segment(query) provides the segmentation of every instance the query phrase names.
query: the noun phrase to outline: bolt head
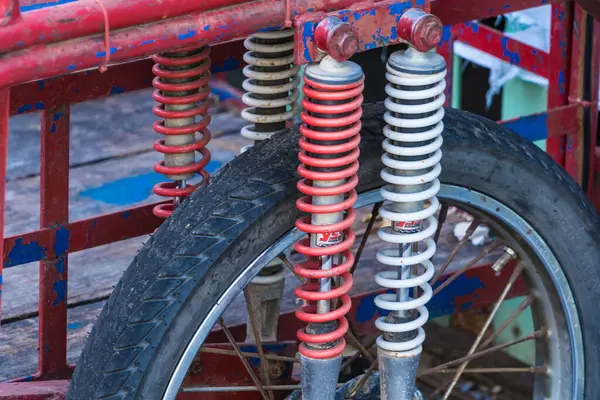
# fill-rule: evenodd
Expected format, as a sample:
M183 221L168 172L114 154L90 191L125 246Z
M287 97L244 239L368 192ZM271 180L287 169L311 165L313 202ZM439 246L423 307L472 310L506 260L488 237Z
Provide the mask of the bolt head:
M330 44L328 47L328 52L330 56L339 61L343 61L348 59L358 51L359 41L352 26L344 23L332 32L329 40Z
M327 17L318 24L314 36L318 49L326 53L336 60L341 61L347 60L358 51L359 45L358 35L355 29L352 25L342 22L338 17Z
M441 41L443 26L439 18L431 14L427 14L415 22L413 26L411 37L412 36L411 44L418 50L423 52L428 51L437 46Z

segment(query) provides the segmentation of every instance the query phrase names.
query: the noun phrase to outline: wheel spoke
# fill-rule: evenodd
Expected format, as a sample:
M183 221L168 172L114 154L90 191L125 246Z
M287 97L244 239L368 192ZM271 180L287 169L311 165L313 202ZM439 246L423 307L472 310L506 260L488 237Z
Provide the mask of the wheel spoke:
M441 233L442 228L445 222L448 212L449 208L449 204L442 203L438 216L438 224L434 237L434 242L437 244L439 238Z
M472 267L478 262L484 258L501 245L502 245L502 240L496 240L490 244L483 249L479 254L472 259L463 267L456 271L433 291L434 296L449 285L466 271Z
M206 392L241 392L256 391L260 391L258 387L254 386L193 386L182 388L181 392L193 392L197 393ZM263 386L264 389L271 391L285 391L300 390L302 385L271 385L269 386Z
M356 269L362 255L362 253L372 230L380 208L383 203L379 202L374 204L371 213L371 217L368 223L356 253L354 262L350 270L350 273L353 274Z
M351 392L346 395L346 397L351 398L353 398L359 390L363 387L367 380L376 368L377 368L378 364L377 360L376 360L371 363L371 364L367 370L361 377L354 388L351 391Z
M547 373L548 371L547 366L533 366L529 367L510 367L488 368L467 368L461 371L464 373L491 374L498 373L531 373L535 374L542 373ZM435 373L456 373L460 371L460 369L444 369Z
M466 361L470 361L504 349L514 345L522 343L545 336L547 331L544 329L536 331L529 335L511 342L498 345L476 352L468 356L465 356L440 365L435 367L430 368L418 373L418 376L424 376L439 372L450 367L460 364Z
M293 265L287 258L284 254L280 254L278 257L282 262L296 277L301 283L305 283L305 279L296 273L296 272Z
M353 363L360 355L362 353L358 352L351 356L345 361L344 362L341 367L341 370L343 370ZM374 336L369 340L361 343L365 349L370 349L376 342L377 336Z
M248 373L255 384L257 389L265 400L270 400L270 398L266 391L263 387L259 379L254 372L254 371L248 361L243 355L233 336L223 321L222 317L220 317L218 322L230 343L234 349L245 368Z
M204 353L225 355L234 356L238 356L238 353L234 350L223 349L210 347L201 347L200 352ZM264 356L267 360L288 362L297 363L301 361L297 358L270 354L265 354ZM258 358L260 354L251 352L241 352L242 355L247 358Z
M436 272L435 276L431 279L430 285L432 286L438 281L454 258L462 248L467 243L469 239L478 227L479 227L480 223L477 219L474 219L469 226L465 233L463 237L457 244L442 265L442 267ZM437 227L440 229L441 224Z
M257 347L257 351L259 355L260 365L260 371L263 379L267 386L271 385L269 374L268 361L265 356L260 337L260 332L258 328L255 314L252 305L250 296L248 291L244 288L244 296L249 319L255 342ZM274 395L272 391L268 391L269 398L272 400L274 399Z
M532 303L535 298L531 293L520 303L518 307L501 326L490 335L479 347L479 349L484 349L489 346L498 335L518 316Z
M376 361L374 357L370 354L365 346L349 331L346 334L346 336L353 345L356 346L360 353L372 363Z
M470 356L474 353L481 342L487 330L491 324L500 307L503 303L514 283L520 276L523 269L523 264L520 261L510 277L492 311L488 317L483 327L474 342L467 355ZM452 392L464 370L468 366L469 360L462 362L454 377L443 398L443 400L447 400Z

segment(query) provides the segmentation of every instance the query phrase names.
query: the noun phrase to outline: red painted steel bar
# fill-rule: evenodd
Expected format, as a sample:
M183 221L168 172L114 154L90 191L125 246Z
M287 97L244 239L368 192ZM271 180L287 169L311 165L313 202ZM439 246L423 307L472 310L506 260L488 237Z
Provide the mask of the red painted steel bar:
M10 94L9 90L6 88L0 88L0 254L5 254L6 248L4 241L5 212L6 206L5 202L6 194L6 179L8 151L8 137ZM0 318L1 316L2 274L2 265L0 265Z
M112 66L103 74L98 70L87 71L23 84L11 88L11 115L37 111L41 109L56 107L62 104L71 104L130 91L151 87L152 80L155 76L152 71L152 67L155 63L150 59L136 61ZM235 41L211 47L211 69L213 73L235 69L242 66L242 57L246 50L243 46L243 41Z
M20 22L0 29L0 53L6 53L11 51L20 50L39 44L48 44L60 41L87 36L104 32L105 26L104 14L98 3L94 0L81 0L74 2L68 3L23 13ZM192 1L170 0L101 0L107 11L109 24L111 31L136 25L140 25L190 13L195 13L212 9L226 7L247 2L247 0L214 0Z
M453 30L460 41L479 49L506 62L534 73L543 77L547 77L548 73L549 54L545 52L506 36L503 33L496 30L474 22L467 22L467 23L455 25Z
M60 234L55 235L51 242L44 246L50 252L49 257L39 263L39 328L38 377L64 378L68 372L66 356L68 277L68 250L69 231L59 229ZM42 113L41 124L41 158L40 181L40 228L60 227L68 222L69 186L69 168L70 108L68 104L63 106L46 110Z
M573 30L571 54L571 66L569 86L569 103L574 104L578 103L583 97L585 78L585 63L587 19L587 13L577 6L574 7L574 25L578 28ZM582 181L582 169L583 153L585 149L584 129L584 110L580 109L577 115L577 120L580 121L579 129L567 136L566 140L565 157L565 162L564 167L573 179L580 185Z
M47 44L102 33L105 28L105 20L101 9L95 0L80 0L75 2L63 4L23 13L18 23L0 30L0 52L4 53L25 48L39 44ZM171 0L102 0L106 9L111 30L125 28L192 13L242 4L247 1L241 0L206 0L199 2ZM514 11L547 3L542 0L504 0L490 7L487 2L475 1L460 1L461 5L456 6L457 0L440 0L432 2L432 12L440 17L447 24L454 24L487 17L503 12ZM310 6L316 10L335 8L341 9L355 2L349 1L336 2L321 0ZM297 10L302 0L292 0L292 9ZM45 3L41 1L22 1L23 5ZM466 7L461 4L468 3Z
M547 108L551 109L569 104L568 103L569 83L569 72L571 52L571 37L573 21L572 13L573 5L571 2L560 2L552 5L551 28L551 40L548 79L549 83L548 89ZM559 164L564 167L565 155L565 138L548 138L546 145L546 152Z
M590 80L589 85L592 89L590 93L591 98L588 100L592 106L590 117L590 127L591 129L589 141L589 158L590 162L588 168L589 174L587 183L588 185L588 197L594 199L595 192L594 187L596 183L595 178L595 171L600 165L596 156L598 139L600 135L598 131L598 103L600 93L593 88L599 88L600 80L600 19L594 19L594 25L592 49L591 62L591 70L589 76ZM597 8L592 9L586 9L588 13L594 12L594 18L598 17Z
M69 233L67 253L71 253L147 234L153 232L163 221L153 216L152 208L159 203L155 203L130 209L70 223L10 237L4 239L4 268L10 267L30 262L40 261L47 258L44 247L48 244L56 242L56 235L65 235L64 231ZM30 251L24 252L23 247Z
M286 18L286 2L281 0L259 0L237 6L190 14L144 25L115 31L110 36L110 49L105 48L103 36L99 35L56 43L50 46L36 46L32 48L7 54L0 59L0 86L12 86L32 80L42 79L91 68L96 68L103 64L107 51L109 51L111 62L115 63L148 57L153 54L193 46L217 44L244 37L266 28L277 29L284 25ZM354 2L350 0L337 1L331 0L323 1L296 0L294 11L302 15L309 7L317 11L330 8L342 8Z
M573 30L570 82L569 91L569 104L585 104L592 107L582 108L577 117L580 122L580 129L566 137L565 168L572 178L591 194L591 189L593 182L594 158L595 147L597 132L597 113L598 91L590 88L598 88L599 63L597 46L599 37L598 24L577 4L574 11L574 24L579 28Z

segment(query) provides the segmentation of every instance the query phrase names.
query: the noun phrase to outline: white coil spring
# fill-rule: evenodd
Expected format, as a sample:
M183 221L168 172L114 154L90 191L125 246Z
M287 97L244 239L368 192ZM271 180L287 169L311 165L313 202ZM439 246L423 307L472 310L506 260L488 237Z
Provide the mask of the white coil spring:
M397 333L417 330L417 336L412 340L400 342L386 341L381 335L376 343L383 350L402 352L409 351L420 353L425 336L422 326L428 321L429 313L425 306L432 296L432 289L429 283L435 272L431 259L437 248L432 238L438 226L435 215L439 208L439 202L436 196L440 188L438 177L441 171L440 167L445 96L444 95L446 70L430 75L408 74L394 69L388 64L386 77L390 83L386 87L387 98L385 104L387 111L383 117L387 124L383 131L386 138L383 143L384 153L382 160L385 167L381 172L381 177L388 184L381 188L382 198L387 201L404 203L425 202L429 206L415 212L397 212L387 203L380 209L380 216L385 219L399 222L424 221L423 229L413 233L397 233L390 226L379 229L378 235L384 242L396 244L395 248L388 248L378 252L376 258L381 263L399 268L403 266L418 265L424 267L415 275L410 275L408 279L399 279L397 270L377 273L375 279L378 284L389 289L407 289L419 287L423 293L416 299L411 298L407 301L398 301L395 293L382 294L376 297L375 303L379 308L390 311L401 311L418 310L419 316L411 322L388 323L383 316L376 321L377 328L384 332ZM425 250L404 257L398 247L420 242L425 243ZM399 193L393 190L393 185L424 185L423 190L411 193ZM394 170L415 171L430 168L429 172L418 175L404 176L393 174ZM414 161L395 160L389 155L406 156L428 156L424 160ZM418 100L433 99L425 104L400 104L392 100ZM433 86L422 90L400 90L391 84L403 86ZM396 117L392 113L407 114L424 114L429 116L413 119ZM402 128L422 128L422 132L415 133L397 132L391 127ZM398 145L402 143L427 142L428 144L413 147Z
M293 64L293 54L280 57L261 57L260 53L272 54L291 51L294 47L294 32L292 28L279 31L258 33L245 40L244 45L248 51L244 56L244 60L248 65L242 70L247 79L243 83L243 87L246 92L242 98L243 103L249 107L242 111L242 118L253 124L259 124L283 122L291 120L298 112L299 108L297 102L300 93L298 89L299 79L297 75L298 67ZM261 141L269 138L277 131L269 132L257 132L253 129L253 125L249 125L241 129L242 136L253 141ZM262 115L256 111L261 108L265 109L285 107L286 112L269 115ZM289 80L288 84L270 86L253 83L252 80L264 81ZM272 44L267 43L263 44L254 42L252 38L261 39L289 39L282 43ZM257 70L257 67L282 67L279 71L264 72ZM274 95L281 94L281 98L273 99L259 99L257 95Z

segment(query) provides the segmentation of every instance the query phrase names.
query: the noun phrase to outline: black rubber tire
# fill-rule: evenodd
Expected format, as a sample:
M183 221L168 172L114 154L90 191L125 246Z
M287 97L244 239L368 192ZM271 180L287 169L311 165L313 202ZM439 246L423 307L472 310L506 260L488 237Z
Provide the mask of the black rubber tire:
M77 400L138 398L161 399L171 374L186 345L212 305L244 267L269 245L292 227L297 216L295 205L298 132L295 128L293 133L281 135L254 147L238 157L215 174L209 186L195 192L158 230L143 248L127 270L102 311L88 339L74 374L67 399ZM600 361L599 339L600 325L596 307L600 302L600 220L576 184L545 154L532 144L492 122L464 112L450 109L446 113L442 182L465 186L494 198L518 213L541 234L560 262L574 293L583 332L586 366L585 389L586 399L597 399L600 392L600 381L595 374ZM381 104L364 106L359 193L381 186L379 174L384 109Z

